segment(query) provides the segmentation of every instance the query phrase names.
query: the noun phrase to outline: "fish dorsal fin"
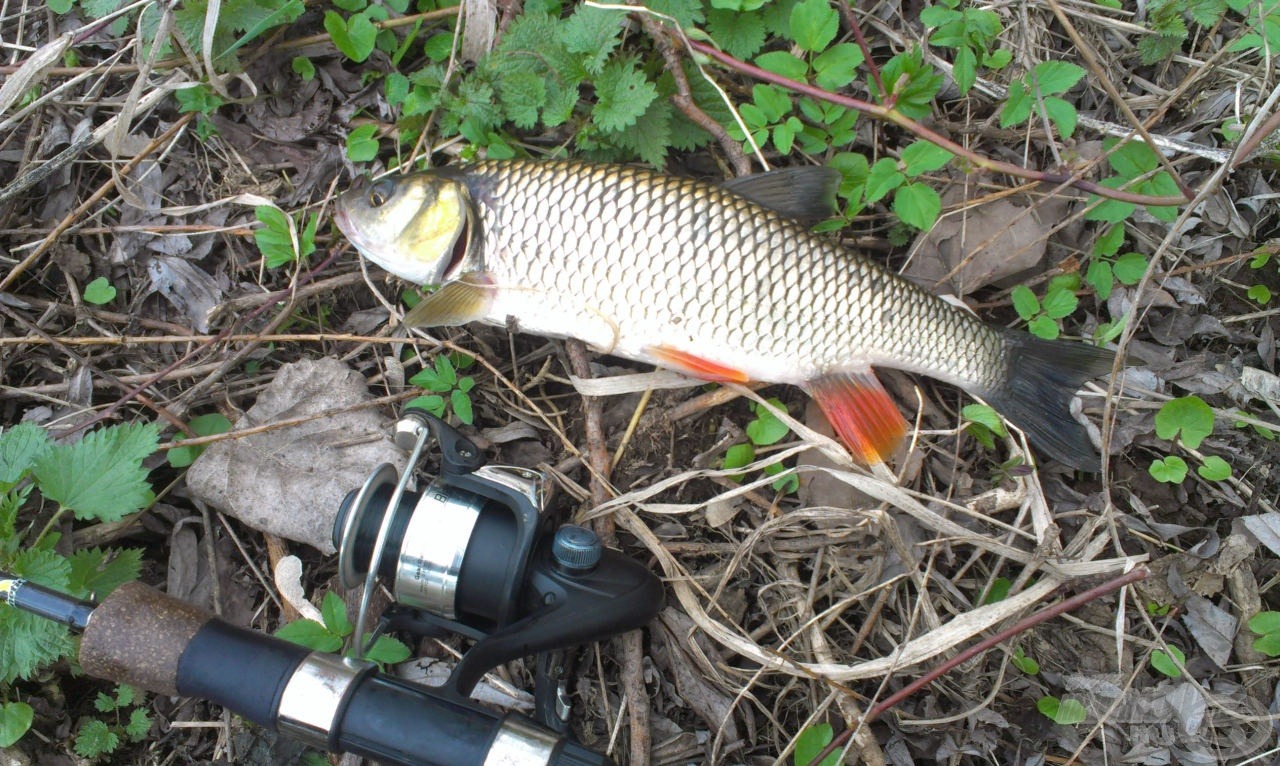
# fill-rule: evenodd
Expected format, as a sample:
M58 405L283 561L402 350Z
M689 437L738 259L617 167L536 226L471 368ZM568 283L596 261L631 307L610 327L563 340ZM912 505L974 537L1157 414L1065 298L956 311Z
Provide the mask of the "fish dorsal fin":
M909 426L887 392L871 370L829 374L807 382L805 387L815 399L836 432L854 457L869 465L887 460L897 448Z
M723 182L723 187L761 206L788 217L804 220L826 218L836 214L835 196L842 178L840 172L832 168L816 166L796 166L736 178Z
M448 282L435 291L426 296L406 314L402 323L407 327L434 327L457 326L481 319L485 316L493 300L495 288L484 272L475 272L461 275L458 279Z

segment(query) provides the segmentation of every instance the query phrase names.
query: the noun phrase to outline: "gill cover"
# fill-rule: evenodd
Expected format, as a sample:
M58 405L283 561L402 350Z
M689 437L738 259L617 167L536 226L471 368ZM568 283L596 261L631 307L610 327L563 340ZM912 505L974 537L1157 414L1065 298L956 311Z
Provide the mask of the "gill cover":
M461 263L470 250L477 228L473 225L474 207L465 186L458 181L428 171L395 178L387 178L371 183L359 181L338 199L335 219L339 227L361 254L392 274L419 285L441 284L453 267Z

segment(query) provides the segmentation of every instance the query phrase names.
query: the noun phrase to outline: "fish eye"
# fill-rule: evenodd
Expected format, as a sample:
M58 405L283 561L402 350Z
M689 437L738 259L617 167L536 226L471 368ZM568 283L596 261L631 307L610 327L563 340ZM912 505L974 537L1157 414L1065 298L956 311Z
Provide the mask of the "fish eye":
M376 208L381 206L387 202L392 195L394 189L394 185L390 180L384 179L373 186L369 193L368 199L370 206Z

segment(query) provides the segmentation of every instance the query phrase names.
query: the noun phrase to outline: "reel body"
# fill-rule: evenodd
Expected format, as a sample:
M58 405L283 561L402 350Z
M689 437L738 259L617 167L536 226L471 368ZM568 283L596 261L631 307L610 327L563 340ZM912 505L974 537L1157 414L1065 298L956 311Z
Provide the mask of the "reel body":
M486 465L474 444L430 413L410 407L396 428L399 446L414 451L403 478L388 463L378 467L361 488L345 498L334 528L341 583L347 588L366 583L366 597L375 576L389 584L396 604L381 619L378 631L402 630L421 635L453 631L476 641L454 668L444 691L466 698L487 671L502 663L525 656L550 652L642 627L656 615L663 602L662 582L642 565L616 551L605 549L591 529L573 526L556 528L544 510L543 475L525 468ZM418 493L405 488L427 435L434 435L441 448L441 473ZM538 715L546 724L562 729L567 711L560 696L537 689ZM545 669L552 663L539 662L539 685L552 682ZM356 641L360 647L365 604L363 600Z

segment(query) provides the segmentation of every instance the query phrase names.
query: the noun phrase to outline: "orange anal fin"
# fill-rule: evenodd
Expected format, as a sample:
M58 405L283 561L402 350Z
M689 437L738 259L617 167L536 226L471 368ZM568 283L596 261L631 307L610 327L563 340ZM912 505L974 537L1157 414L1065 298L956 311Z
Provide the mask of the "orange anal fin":
M750 380L749 376L740 371L705 359L696 355L667 346L652 346L645 349L664 365L694 377L710 381L744 383Z
M805 387L815 399L838 435L854 456L869 465L887 460L897 448L908 429L908 425L889 395L869 368L864 372L830 374L808 382Z

